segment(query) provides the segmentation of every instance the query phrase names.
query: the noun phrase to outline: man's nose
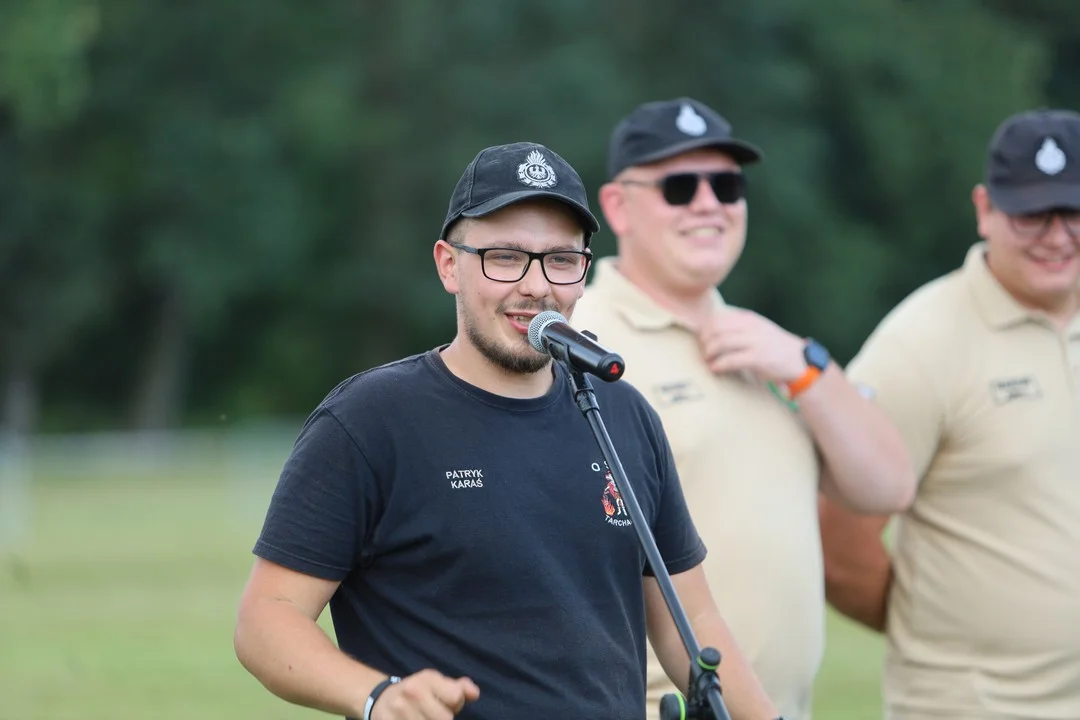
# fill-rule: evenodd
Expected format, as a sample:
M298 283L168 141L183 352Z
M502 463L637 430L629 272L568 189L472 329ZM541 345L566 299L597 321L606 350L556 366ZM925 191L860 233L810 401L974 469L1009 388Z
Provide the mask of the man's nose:
M1061 214L1056 213L1052 216L1050 224L1043 236L1043 241L1049 244L1059 247L1069 244L1077 240L1080 233L1076 232L1076 222L1072 222L1072 227Z
M531 297L543 297L549 295L551 291L551 285L544 274L541 260L535 258L531 258L525 274L518 284L518 289L521 294Z
M718 199L707 177L699 177L698 184L694 195L689 206L692 210L705 211L710 211L723 206Z

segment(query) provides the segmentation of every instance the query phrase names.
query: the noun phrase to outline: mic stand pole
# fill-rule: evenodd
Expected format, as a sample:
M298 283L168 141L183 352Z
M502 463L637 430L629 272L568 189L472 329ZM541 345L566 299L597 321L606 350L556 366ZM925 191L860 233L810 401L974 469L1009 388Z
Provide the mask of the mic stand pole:
M642 510L629 482L602 420L592 387L587 377L570 363L562 361L570 376L577 404L588 421L609 469L612 473L656 579L691 661L688 694L685 700L682 695L666 694L660 704L660 717L664 720L731 720L722 698L720 684L716 672L721 659L719 651L712 647L700 648L677 595Z

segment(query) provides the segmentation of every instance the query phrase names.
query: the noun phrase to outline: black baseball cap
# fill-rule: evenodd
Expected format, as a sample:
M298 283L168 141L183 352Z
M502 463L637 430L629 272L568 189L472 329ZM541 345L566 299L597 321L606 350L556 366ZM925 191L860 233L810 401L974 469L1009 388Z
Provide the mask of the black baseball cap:
M650 102L640 105L618 123L612 133L609 144L608 167L609 177L614 177L625 168L662 160L698 148L714 147L728 154L741 165L753 163L761 159L762 153L757 147L745 141L733 137L731 124L718 113L699 101L686 97Z
M1040 109L1016 114L1006 119L997 129L989 144L985 181L988 193L995 206L1010 215L1037 213L1058 208L1080 210L1080 114L1068 110Z
M599 223L589 209L587 195L581 178L571 165L555 152L540 144L531 142L511 143L482 149L469 164L454 189L440 236L444 240L450 226L460 218L480 218L515 203L532 198L547 197L564 202L576 212L585 231L585 244L599 229Z

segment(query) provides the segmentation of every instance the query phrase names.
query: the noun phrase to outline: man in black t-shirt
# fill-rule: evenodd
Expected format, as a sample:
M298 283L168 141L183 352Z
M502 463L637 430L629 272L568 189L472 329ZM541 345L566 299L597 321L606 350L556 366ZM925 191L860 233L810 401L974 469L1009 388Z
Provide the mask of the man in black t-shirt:
M441 282L457 301L457 335L449 345L358 374L336 387L310 415L284 467L254 551L257 558L241 603L234 642L240 662L273 692L294 703L364 720L444 720L453 716L482 720L573 718L620 720L644 718L645 627L675 682L685 691L690 663L595 439L573 398L565 369L530 347L526 335L531 318L545 309L571 316L589 265L588 240L599 229L578 174L558 154L531 142L483 149L469 165L455 189L434 256ZM740 654L715 606L700 567L705 551L686 508L665 435L655 412L627 383L594 384L605 423L700 643L722 650L720 677L735 720L770 720L777 715ZM339 650L315 622L329 603Z

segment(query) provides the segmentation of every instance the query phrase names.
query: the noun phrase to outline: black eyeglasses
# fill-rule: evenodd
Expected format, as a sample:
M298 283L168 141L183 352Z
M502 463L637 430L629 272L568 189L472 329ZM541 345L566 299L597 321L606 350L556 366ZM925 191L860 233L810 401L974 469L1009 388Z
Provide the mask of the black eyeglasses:
M592 257L591 252L566 250L543 252L531 252L510 248L476 248L450 241L450 246L480 257L483 273L488 279L498 282L518 282L525 276L533 260L539 260L545 278L553 285L571 285L583 281Z
M1080 211L1069 209L1061 209L1029 214L1008 216L1010 224L1015 232L1020 235L1029 238L1036 238L1041 237L1050 229L1055 217L1059 217L1068 235L1075 240L1080 238Z
M710 186L717 200L723 204L734 204L746 196L746 179L743 173L731 171L721 171L708 173L674 173L654 181L647 181L627 179L620 181L622 184L658 187L667 203L673 206L684 206L690 204L696 195L701 181L705 180Z

